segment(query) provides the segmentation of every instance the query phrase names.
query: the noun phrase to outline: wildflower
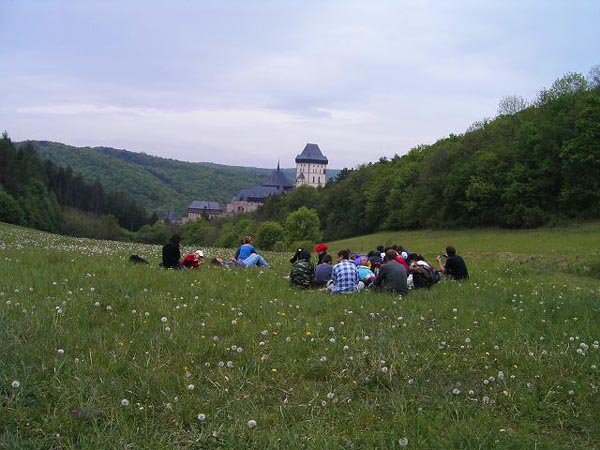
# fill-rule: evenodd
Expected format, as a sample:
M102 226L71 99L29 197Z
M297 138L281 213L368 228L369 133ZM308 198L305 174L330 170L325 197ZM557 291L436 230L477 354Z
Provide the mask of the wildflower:
M160 319L162 323L166 323L168 321L167 317L163 317L165 316L161 317L161 319Z
M121 400L120 403L122 407L128 407L130 404L129 400L124 398L124 399Z
M461 391L457 388L455 388L452 390L452 394L456 395L460 395Z
M62 354L63 356L65 352L64 349L61 348L57 350L57 353L62 356Z
M254 420L249 420L247 423L248 428L252 429L256 427L257 426L257 422Z
M228 361L226 364L226 365L228 368L232 368L234 367L234 363L232 361Z
M187 390L192 391L196 388L195 387L193 384L189 384L187 387Z
M12 388L17 389L20 387L20 381L16 380L12 380L14 381L11 384Z
M381 368L381 372L384 374L387 374L389 370L388 367L385 366Z
M202 413L200 413L197 415L197 419L201 422L205 421L206 419L206 415Z
M325 356L321 356L320 358L320 362L325 362L327 361L327 357Z
M499 371L497 377L501 381L505 379L505 375L503 371Z
M402 447L406 447L408 444L408 438L404 437L405 438L401 438L398 440L398 444Z
M328 400L332 400L335 396L336 395L332 392L329 392L326 397L327 397Z

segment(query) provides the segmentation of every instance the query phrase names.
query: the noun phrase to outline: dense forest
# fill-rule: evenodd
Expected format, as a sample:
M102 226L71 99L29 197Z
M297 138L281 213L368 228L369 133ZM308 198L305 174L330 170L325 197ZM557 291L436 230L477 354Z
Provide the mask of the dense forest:
M126 191L135 202L150 212L156 211L161 217L170 211L175 211L180 219L187 211L187 207L194 200L218 201L223 204L230 201L240 190L267 181L278 163L275 157L272 169L248 167L227 166L218 164L180 161L106 147L76 147L60 143L43 141L27 141L22 143L14 143L18 147L30 144L41 157L64 167L68 165L88 182L98 180L108 191ZM283 169L285 174L291 181L295 181L295 169ZM332 171L330 176L335 176L338 171Z
M581 74L570 73L555 81L551 87L540 92L535 100L530 102L518 96L505 97L500 101L497 118L477 121L463 134L450 136L430 145L419 146L403 156L385 158L352 170L344 169L322 189L296 189L280 197L270 197L262 208L253 215L238 219L239 223L227 224L224 233L210 229L220 224L207 224L205 230L208 235L218 235L227 243L230 228L257 233L263 222L283 223L288 215L303 205L317 212L322 238L329 240L381 231L422 228L490 227L529 228L571 220L600 219L600 66L596 66L587 78Z
M0 221L21 225L47 231L107 238L121 238L124 230L134 231L147 224L157 221L156 215L148 217L144 209L122 191L106 191L100 182L89 183L85 181L81 175L74 173L70 166L61 167L48 160L42 160L31 145L16 147L5 132L0 139ZM98 229L101 222L103 231Z

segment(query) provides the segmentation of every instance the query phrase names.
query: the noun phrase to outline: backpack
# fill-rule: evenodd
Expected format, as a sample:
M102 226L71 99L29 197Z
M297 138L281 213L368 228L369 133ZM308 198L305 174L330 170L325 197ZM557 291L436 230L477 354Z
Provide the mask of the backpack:
M414 288L417 289L423 288L427 288L432 287L433 283L431 271L425 268L421 267L412 267L408 270L413 276L413 280Z
M433 284L435 284L439 282L441 278L440 272L432 266L431 265L430 269L432 281Z
M140 264L148 264L148 263L143 257L134 254L129 257L129 261L133 263Z

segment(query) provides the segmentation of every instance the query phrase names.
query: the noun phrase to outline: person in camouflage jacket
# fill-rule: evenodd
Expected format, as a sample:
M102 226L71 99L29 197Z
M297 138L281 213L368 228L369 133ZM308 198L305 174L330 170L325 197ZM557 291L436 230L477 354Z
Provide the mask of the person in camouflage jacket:
M313 265L310 261L311 255L307 250L299 249L296 253L290 274L290 281L291 285L303 288L309 288L313 285L315 269Z

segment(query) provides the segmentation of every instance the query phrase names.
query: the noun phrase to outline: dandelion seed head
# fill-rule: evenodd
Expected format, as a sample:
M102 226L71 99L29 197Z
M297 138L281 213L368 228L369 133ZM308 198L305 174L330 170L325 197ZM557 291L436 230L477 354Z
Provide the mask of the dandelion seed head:
M197 415L197 419L201 422L205 421L206 419L206 415L202 413L200 413Z
M256 427L257 425L257 424L256 420L252 420L254 419L250 420L247 423L248 428L252 429Z
M120 401L120 405L123 407L128 407L130 405L130 401L129 400L124 398Z
M21 384L20 381L17 380L13 380L11 384L11 385L13 389L17 389L19 388Z

